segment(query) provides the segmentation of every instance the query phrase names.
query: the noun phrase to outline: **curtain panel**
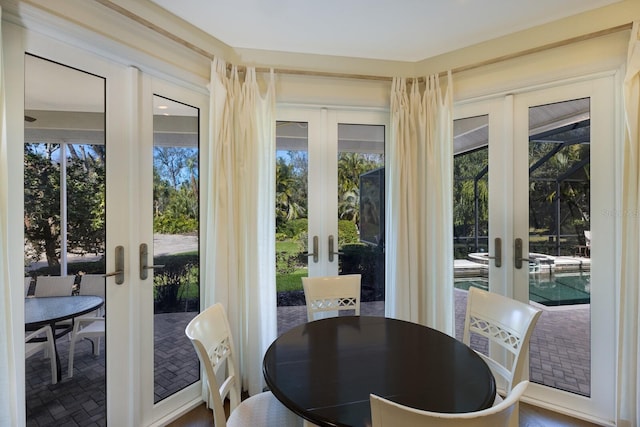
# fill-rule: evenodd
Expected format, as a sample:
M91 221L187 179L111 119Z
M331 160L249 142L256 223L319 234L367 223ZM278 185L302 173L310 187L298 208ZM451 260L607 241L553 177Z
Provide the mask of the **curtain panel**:
M628 51L627 66L623 89L625 106L625 123L624 158L622 182L621 247L620 279L621 278L619 299L620 307L618 347L618 402L617 425L621 427L640 426L640 379L639 375L640 355L640 343L638 335L640 328L640 289L640 207L640 22L635 21L633 25Z
M387 316L424 324L449 334L453 334L453 227L452 222L453 152L452 97L452 79L449 71L445 90L441 88L439 78L436 74L425 79L424 87L414 79L409 90L405 78L393 78L391 95L391 135L389 151L389 164L387 212L387 250L386 305L385 312Z
M0 426L13 426L18 424L18 413L19 403L18 382L15 355L12 316L12 292L10 284L10 273L11 267L8 256L8 220L6 215L0 215L0 291L2 295L0 299L0 330L4 332L0 334ZM8 191L9 180L8 173L8 150L5 93L4 62L2 30L0 26L0 212L9 212ZM0 19L3 11L0 7Z
M206 220L204 300L206 307L220 301L225 306L237 350L243 388L252 395L262 391L265 386L261 368L264 353L277 334L275 272L275 83L273 70L270 75L265 94L261 96L254 67L247 67L243 81L236 66L232 67L228 77L226 62L216 58L212 62L210 87L210 152Z

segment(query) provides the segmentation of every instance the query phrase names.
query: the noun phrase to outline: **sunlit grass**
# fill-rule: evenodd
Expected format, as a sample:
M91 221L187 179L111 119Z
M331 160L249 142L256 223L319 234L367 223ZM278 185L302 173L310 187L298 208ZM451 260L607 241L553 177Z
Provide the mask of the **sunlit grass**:
M296 270L296 271L290 274L286 274L282 275L278 274L276 276L276 288L278 292L285 291L302 291L302 283L301 278L308 276L308 270L305 268Z

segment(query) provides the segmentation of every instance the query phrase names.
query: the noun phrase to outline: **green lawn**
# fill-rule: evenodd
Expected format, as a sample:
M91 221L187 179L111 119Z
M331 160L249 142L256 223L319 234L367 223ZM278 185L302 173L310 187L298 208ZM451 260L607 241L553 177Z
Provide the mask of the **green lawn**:
M285 291L302 291L302 283L301 278L307 276L308 272L306 268L304 268L287 275L276 275L276 287L278 292Z

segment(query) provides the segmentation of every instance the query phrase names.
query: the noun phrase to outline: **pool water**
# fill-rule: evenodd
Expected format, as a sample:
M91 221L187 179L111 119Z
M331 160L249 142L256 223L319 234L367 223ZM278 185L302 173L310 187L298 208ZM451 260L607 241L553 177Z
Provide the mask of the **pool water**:
M590 274L586 273L564 273L560 274L531 274L529 282L529 292L530 300L548 306L570 305L577 304L588 304L590 301ZM455 279L454 286L458 289L468 290L472 286L487 290L488 288L488 282L486 278L470 278L468 279Z

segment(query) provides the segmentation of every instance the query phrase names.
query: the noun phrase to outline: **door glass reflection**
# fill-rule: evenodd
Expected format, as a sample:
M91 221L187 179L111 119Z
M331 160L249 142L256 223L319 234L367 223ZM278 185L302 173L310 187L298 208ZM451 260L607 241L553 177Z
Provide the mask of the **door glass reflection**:
M77 295L97 295L104 298L105 248L105 164L106 160L105 129L105 79L37 57L25 55L24 224L25 298L46 298L40 295L57 295L73 298ZM90 314L86 322L75 324L90 328L71 333L71 324L68 320L56 322L54 330L60 375L57 384L52 384L50 361L52 354L39 352L26 359L26 409L28 424L74 425L92 423L103 426L106 422L106 361L105 310ZM80 331L86 336L91 329L90 339L81 339ZM72 355L74 360L72 370L69 361ZM68 298L63 304L74 304Z
M462 340L466 303L466 291L472 286L488 290L489 271L488 264L488 219L489 195L488 172L489 119L487 115L459 119L454 121L454 183L453 187L454 283L454 298L456 311L455 322L456 339ZM471 346L476 350L488 355L488 342L484 337L471 336Z
M590 176L591 110L589 97L562 102L529 107L529 260L529 301L545 308L536 325L530 341L530 379L534 382L584 396L591 396L591 316L590 303L591 285L591 275Z
M314 251L308 245L308 122L277 121L276 126L276 165L275 169L276 195L275 205L276 209L276 280L278 315L278 334L307 321L307 316L301 278L308 275L308 258L305 253Z
M185 325L198 314L200 305L199 238L199 109L154 94L154 117L153 122L154 138L153 161L153 223L154 236L153 263L161 267L153 270L154 326L154 403L164 399L199 380L200 371L198 359L192 345L184 333Z
M381 125L338 124L338 201L338 230L339 274L361 274L361 290L362 314L384 316L385 287L385 153L385 127Z

